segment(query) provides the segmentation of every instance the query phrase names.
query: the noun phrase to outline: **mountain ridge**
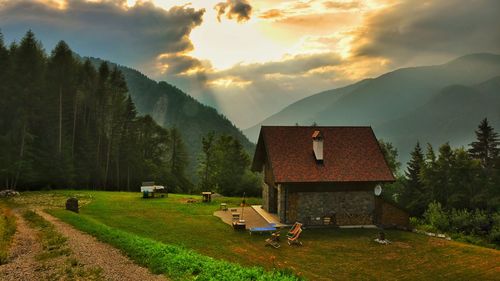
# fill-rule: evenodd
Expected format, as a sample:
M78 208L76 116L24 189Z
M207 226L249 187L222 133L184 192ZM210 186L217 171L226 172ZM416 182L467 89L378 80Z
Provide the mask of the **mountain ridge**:
M188 173L192 180L196 180L196 170L197 158L201 152L201 138L212 130L217 134L227 134L231 135L240 141L247 152L252 155L255 145L226 117L215 109L201 103L175 86L163 81L155 81L139 71L135 69L98 58L92 57L88 57L94 65L98 65L104 61L113 66L117 66L124 76L132 99L136 106L137 110L140 114L149 114L160 125L168 128L173 127L177 127L180 132L187 149L189 162L188 169Z
M258 128L262 125L292 125L296 123L308 125L314 123L321 125L368 125L373 127L378 137L393 142L399 148L402 161L407 161L408 147L412 146L420 139L426 139L425 134L433 134L434 129L426 131L420 131L424 136L418 135L414 132L407 133L404 137L391 133L391 125L395 130L404 124L395 124L400 120L410 121L404 118L411 114L415 119L419 110L430 107L429 103L435 102L434 97L439 96L444 97L442 93L448 86L457 85L473 88L477 91L482 91L478 88L481 83L486 83L484 87L497 88L495 82L500 73L500 55L483 53L462 56L440 65L423 66L404 68L392 71L370 79L366 79L344 87L322 92L308 97L292 104L256 125L243 131L251 140L255 140L258 135ZM473 131L481 119L469 121L475 124L471 127L467 121L455 110L452 115L445 118L459 118L467 126L467 135L473 138ZM456 134L452 134L458 141L451 139L445 140L458 145L464 145L467 138ZM495 112L490 110L484 113L482 118L491 116L494 125L498 124ZM432 123L432 118L438 118L431 116L420 116L424 123ZM440 145L441 138L429 138L434 145ZM293 114L293 108L301 108L302 113L298 115ZM342 89L352 89L341 95L334 95ZM454 98L461 99L469 96L448 96L448 100ZM483 103L487 102L483 96L478 96ZM474 110L481 114L480 108L475 106ZM476 119L480 114L474 114L475 117L470 119ZM465 102L461 106L468 106ZM459 134L464 135L465 131ZM416 125L416 121L411 124Z

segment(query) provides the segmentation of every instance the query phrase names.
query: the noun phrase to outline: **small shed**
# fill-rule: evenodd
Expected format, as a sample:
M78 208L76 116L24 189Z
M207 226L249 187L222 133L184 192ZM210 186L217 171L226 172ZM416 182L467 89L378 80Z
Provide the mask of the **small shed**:
M202 192L202 201L205 202L211 202L212 192Z

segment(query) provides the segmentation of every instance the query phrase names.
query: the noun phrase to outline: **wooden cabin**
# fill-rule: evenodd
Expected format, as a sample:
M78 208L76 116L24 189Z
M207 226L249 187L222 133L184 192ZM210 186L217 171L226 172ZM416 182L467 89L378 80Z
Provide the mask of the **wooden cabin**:
M371 127L263 126L260 133L251 170L264 173L263 200L263 207L267 212L277 214L281 222L288 224L298 221L306 225L366 226L381 225L408 228L408 213L392 203L386 202L380 195L381 184L394 182L395 179L388 166L377 140Z

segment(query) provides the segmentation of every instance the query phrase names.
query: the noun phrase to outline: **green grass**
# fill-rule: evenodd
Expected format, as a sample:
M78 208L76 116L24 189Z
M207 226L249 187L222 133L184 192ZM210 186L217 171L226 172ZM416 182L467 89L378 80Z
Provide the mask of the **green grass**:
M188 197L200 198L196 196L180 195L171 195L167 198L144 200L139 193L108 192L58 191L51 193L51 200L61 200L76 193L91 199L91 203L82 208L79 215L64 211L54 211L53 214L74 225L85 225L90 233L96 229L105 233L118 233L133 245L134 241L168 248L173 246L183 252L189 249L199 254L200 259L205 259L202 255L246 266L257 266L270 270L280 270L289 271L312 280L434 280L438 278L442 280L500 280L500 251L401 231L387 231L385 236L394 243L388 245L380 245L372 241L377 236L377 230L363 229L306 229L302 234L303 247L288 247L284 241L280 250L263 246L266 236L250 235L246 232L235 232L218 218L212 215L218 208L220 201L235 205L240 202L240 198L218 198L210 204L199 203L189 204L185 202ZM131 256L141 252L146 263L156 255L131 247L124 251ZM27 197L40 195L49 198L46 193L27 194ZM259 203L259 199L250 199L250 204ZM171 261L162 261L157 266L161 267ZM175 270L166 266L165 271ZM154 253L158 248L151 246ZM184 273L188 272L193 268L189 267Z
M0 203L0 265L8 262L9 247L11 243L14 234L16 230L16 225L15 218L11 211L6 207Z
M60 210L54 210L50 212L77 228L94 236L100 240L110 244L125 252L136 262L151 269L153 273L159 274L163 273L176 280L188 280L190 279L201 280L298 280L293 275L281 272L266 272L261 268L256 267L248 268L231 263L204 256L187 249L177 246L169 245L112 228L89 218L72 213Z

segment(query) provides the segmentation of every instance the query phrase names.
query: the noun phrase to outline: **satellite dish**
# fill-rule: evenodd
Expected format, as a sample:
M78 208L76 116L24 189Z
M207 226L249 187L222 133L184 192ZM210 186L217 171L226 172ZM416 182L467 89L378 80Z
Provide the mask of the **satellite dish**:
M381 185L377 185L374 189L374 193L376 196L380 196L382 192L382 188Z

